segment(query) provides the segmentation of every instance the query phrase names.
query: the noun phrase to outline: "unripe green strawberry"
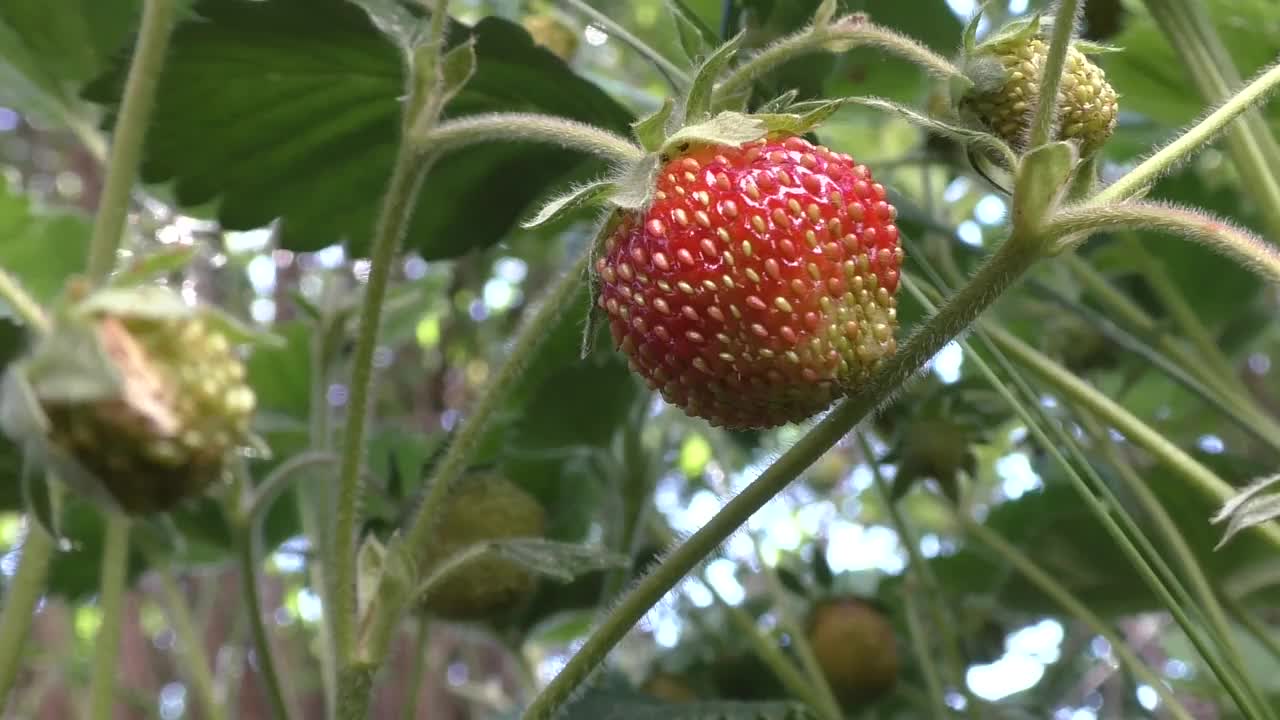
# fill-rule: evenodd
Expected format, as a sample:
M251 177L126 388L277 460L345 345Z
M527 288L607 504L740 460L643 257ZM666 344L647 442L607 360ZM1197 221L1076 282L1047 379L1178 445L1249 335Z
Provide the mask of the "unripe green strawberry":
M981 80L964 100L964 105L973 111L981 122L1017 150L1026 150L1027 136L1038 102L1040 81L1049 49L1047 40L1038 32L1024 31L983 44L974 59L992 58L1003 68L1003 74L996 78ZM1103 146L1115 130L1118 113L1118 96L1106 79L1104 71L1095 64L1076 46L1068 48L1057 100L1058 140L1077 140L1081 147L1081 155L1087 157Z
M819 665L833 691L843 703L856 704L873 701L891 690L895 686L900 667L896 636L892 624L880 611L865 601L852 597L842 597L822 601L813 608L807 627L807 636Z
M41 407L51 424L50 439L99 480L126 513L140 514L168 510L181 501L198 496L221 476L227 454L246 444L256 396L245 382L245 368L226 336L196 316L165 318L102 313L87 318L105 356L120 380L116 395L82 402L44 400Z
M543 536L546 526L546 512L534 497L510 481L498 475L486 474L466 479L450 498L436 529L430 551L425 559L429 567L445 560L470 546L486 541ZM512 561L501 558L481 557L464 565L443 580L428 593L422 605L427 612L447 619L472 620L487 618L512 606L532 593L536 586L536 578L527 570Z
M729 428L767 428L812 417L862 381L896 348L896 293L902 259L895 210L869 172L846 155L791 137L756 141L740 147L700 146L668 160L658 174L651 205L642 211L624 211L606 237L603 256L597 259L598 303L608 314L613 338L638 373L669 402L692 415Z

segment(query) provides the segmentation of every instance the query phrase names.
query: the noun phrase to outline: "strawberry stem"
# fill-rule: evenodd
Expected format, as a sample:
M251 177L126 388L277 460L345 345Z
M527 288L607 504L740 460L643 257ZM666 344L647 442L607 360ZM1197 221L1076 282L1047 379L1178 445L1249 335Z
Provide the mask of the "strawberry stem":
M25 642L37 602L44 594L45 581L50 561L55 548L55 540L39 523L29 516L25 523L27 530L17 570L7 587L3 616L0 616L0 706L6 706L9 693L13 686L24 655ZM103 617L109 623L115 619Z
M103 189L94 222L88 258L88 275L97 284L107 277L114 267L142 154L144 140L176 13L176 0L147 0L144 5L138 40L131 62L121 103L119 117L112 136Z
M201 632L192 613L187 600L171 568L161 568L157 574L165 611L176 637L175 647L183 670L194 691L196 702L202 712L202 716L211 720L228 720L227 708L218 698L213 671L208 661L209 654Z
M119 647L122 628L123 596L127 578L130 522L129 517L111 511L106 517L106 528L101 565L101 584L98 601L102 622L94 642L94 652L88 701L90 720L109 720L114 716L116 679L119 675Z
M845 52L856 47L873 47L890 52L921 67L931 74L943 78L958 75L959 71L950 61L915 40L889 29L876 25L860 15L851 15L836 20L824 26L812 26L779 40L761 50L732 71L716 89L713 98L712 109L723 109L727 102L745 93L753 82L779 66L797 57L818 52Z
M17 278L0 267L0 300L7 302L9 306L23 322L37 334L42 335L48 332L50 328L50 322L44 310L22 287Z
M1171 46L1181 57L1195 86L1206 102L1219 103L1231 97L1233 89L1242 85L1242 78L1215 27L1214 19L1200 3L1183 0L1146 0L1144 4L1169 41ZM1224 144L1239 175L1239 188L1254 196L1266 231L1272 238L1280 236L1280 146L1261 112L1249 112L1225 135Z
M709 522L672 551L662 563L625 595L555 678L533 701L523 716L525 720L548 720L605 658L608 653L642 617L706 557L741 527L746 521L867 416L892 397L893 393L924 366L945 344L963 331L1042 256L1040 238L1014 236L990 256L970 281L949 300L897 353L884 360L883 364L859 392L838 404L829 414L724 507Z
M645 156L644 150L622 137L588 124L553 116L529 113L488 113L468 116L439 123L434 128L415 139L421 146L430 148L434 152L444 153L474 144L495 141L522 141L546 143L584 152L610 160L625 163L636 162Z
M603 28L606 32L615 36L651 62L659 71L673 89L680 90L688 86L691 81L689 75L648 44L630 32L618 22L581 0L561 0L566 4L587 16L597 25Z
M1280 86L1280 63L1275 63L1263 70L1250 82L1203 119L1089 200L1089 204L1103 204L1126 199L1133 196L1204 147L1232 122L1252 107L1261 103Z
M1257 236L1226 221L1196 210L1152 202L1129 202L1120 204L1071 208L1059 212L1048 221L1044 232L1052 237L1062 238L1053 249L1060 251L1075 247L1091 233L1143 230L1168 233L1198 242L1236 261L1248 269L1280 286L1280 249Z
M1057 106L1059 89L1065 64L1067 52L1071 44L1075 29L1077 13L1081 4L1078 0L1060 0L1052 27L1052 37L1039 85L1037 109L1030 128L1029 148L1035 148L1047 143L1055 136L1054 129L1058 120Z

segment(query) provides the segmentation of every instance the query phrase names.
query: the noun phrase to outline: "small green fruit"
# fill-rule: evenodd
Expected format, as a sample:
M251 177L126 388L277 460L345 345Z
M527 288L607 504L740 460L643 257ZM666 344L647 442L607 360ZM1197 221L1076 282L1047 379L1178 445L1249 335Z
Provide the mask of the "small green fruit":
M497 475L487 474L465 479L451 497L438 526L426 560L428 568L475 544L495 540L543 536L546 524L545 511L535 498L513 483ZM423 601L422 606L428 613L451 620L475 620L488 618L509 608L530 595L536 587L536 577L517 564L502 558L484 557L466 564L436 586Z
M809 618L807 636L825 676L840 701L851 705L871 702L892 690L896 683L900 666L896 637L891 623L881 612L865 601L850 596L822 601L814 607Z

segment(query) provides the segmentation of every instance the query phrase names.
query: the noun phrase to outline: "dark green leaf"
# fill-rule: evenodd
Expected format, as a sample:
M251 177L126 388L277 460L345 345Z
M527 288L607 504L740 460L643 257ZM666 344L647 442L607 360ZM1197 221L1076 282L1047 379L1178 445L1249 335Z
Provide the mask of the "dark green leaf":
M189 207L219 199L217 217L228 230L258 228L282 216L281 243L286 249L309 250L346 240L356 255L364 252L394 155L399 127L399 99L405 91L401 58L360 9L342 0L274 0L270 2L200 0L194 9L203 19L178 26L161 83L142 172L147 183L173 182L176 200ZM582 157L558 148L492 143L449 155L435 165L420 200L405 244L429 259L455 256L501 239L532 203L582 165ZM476 73L444 110L448 116L507 110L546 112L624 132L631 116L594 85L576 76L552 53L534 44L522 27L490 16L471 29L454 24L449 35L454 45L474 35L477 55ZM89 97L107 103L118 97L122 67L90 88Z
M17 278L38 301L49 302L59 294L67 277L83 269L90 235L90 226L87 219L78 213L63 211L54 212L35 207L29 199L12 189L5 177L0 177L0 266ZM4 303L0 301L0 315L6 312Z
M608 676L567 706L559 716L559 720L807 720L813 717L804 706L790 702L737 702L725 701L693 702L673 704L642 693L629 687L624 680L615 676Z

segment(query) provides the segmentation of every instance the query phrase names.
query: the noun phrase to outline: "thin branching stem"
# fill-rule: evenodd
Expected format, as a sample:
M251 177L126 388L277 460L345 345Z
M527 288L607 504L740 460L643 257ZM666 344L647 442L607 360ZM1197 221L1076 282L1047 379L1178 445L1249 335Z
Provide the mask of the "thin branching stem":
M422 144L436 152L447 152L483 142L516 142L521 141L545 143L584 152L618 162L633 162L645 157L643 149L623 137L588 124L568 119L533 113L486 113L443 121L421 137Z
M602 27L606 32L615 36L651 62L657 68L673 89L679 90L689 86L691 79L687 73L651 46L629 31L625 27L602 12L594 8L583 0L560 0L590 18L595 23Z
M1030 126L1030 147L1034 148L1046 144L1055 134L1054 130L1058 121L1057 105L1059 88L1067 55L1075 29L1077 12L1082 3L1077 0L1059 0L1052 29L1050 46L1044 63L1038 96L1036 111Z
M28 518L26 538L22 546L18 569L8 584L3 613L0 617L0 707L8 706L8 696L15 682L24 653L25 642L36 605L44 591L44 586L49 564L55 549L55 539L37 523Z
M113 716L116 685L118 653L122 628L123 597L127 578L130 522L126 516L113 513L107 519L101 566L101 584L98 601L102 622L94 642L94 651L89 698L90 720L110 720Z

